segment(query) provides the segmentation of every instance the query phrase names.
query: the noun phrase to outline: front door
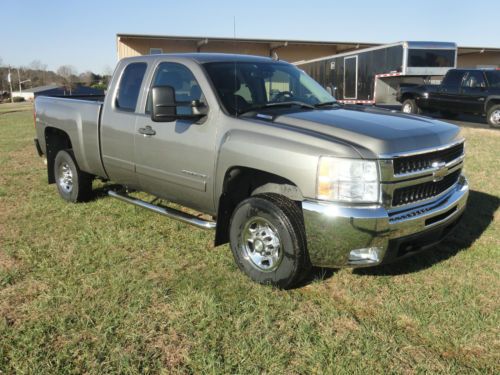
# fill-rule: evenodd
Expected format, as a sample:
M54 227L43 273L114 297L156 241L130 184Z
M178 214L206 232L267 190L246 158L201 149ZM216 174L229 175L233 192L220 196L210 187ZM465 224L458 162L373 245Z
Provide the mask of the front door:
M151 105L150 99L148 95L145 114L138 117L136 124L135 143L136 169L142 190L162 198L206 212L210 212L213 208L213 180L214 176L216 123L210 114L200 121L180 119L172 122L153 122L150 117ZM152 80L152 86L172 86L175 90L177 101L187 102L195 100L205 101L202 90L190 69L180 63L162 62L157 67ZM178 114L189 114L191 110L190 106L177 107ZM144 134L144 129L148 129L150 135Z
M431 105L439 110L452 111L459 111L460 109L459 101L460 89L462 80L465 72L460 70L450 70L445 77L442 82L438 89L437 93L433 94Z

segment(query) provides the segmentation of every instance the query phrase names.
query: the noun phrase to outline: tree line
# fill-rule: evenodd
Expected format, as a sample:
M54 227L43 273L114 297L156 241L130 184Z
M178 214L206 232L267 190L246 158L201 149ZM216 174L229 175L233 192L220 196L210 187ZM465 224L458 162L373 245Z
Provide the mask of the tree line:
M16 92L21 89L23 90L46 85L55 84L62 86L70 92L75 86L80 85L103 89L106 89L108 83L111 76L111 69L107 68L104 74L96 74L91 71L87 71L80 73L71 65L62 65L56 71L48 70L48 66L39 60L35 60L26 66L10 66L12 90ZM3 63L0 57L0 94L9 93L10 89L8 80L9 66Z

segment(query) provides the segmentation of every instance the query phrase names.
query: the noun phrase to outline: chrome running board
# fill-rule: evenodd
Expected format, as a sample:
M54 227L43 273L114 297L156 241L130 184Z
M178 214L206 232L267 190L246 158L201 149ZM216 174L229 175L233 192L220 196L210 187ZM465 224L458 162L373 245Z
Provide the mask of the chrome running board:
M112 190L108 190L108 195L112 197L131 204L141 207L176 220L193 225L199 228L204 229L216 229L216 222L204 220L197 217L181 211L172 208L159 206L141 200L136 198L131 197L123 193L120 193Z

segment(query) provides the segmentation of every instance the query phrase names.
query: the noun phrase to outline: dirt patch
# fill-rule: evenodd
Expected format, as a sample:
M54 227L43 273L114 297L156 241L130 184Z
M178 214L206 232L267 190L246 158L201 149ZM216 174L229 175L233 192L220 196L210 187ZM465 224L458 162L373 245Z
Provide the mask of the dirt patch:
M346 336L352 333L356 332L360 330L360 326L358 322L354 319L350 317L342 316L341 317L335 318L334 318L332 323L333 327L333 328L338 335L342 336Z
M20 263L17 259L5 253L4 251L0 250L0 271L7 271L7 272L19 267ZM1 228L0 230L0 236L2 233Z
M28 307L29 303L33 301L45 291L48 289L47 285L38 281L32 280L24 280L0 290L0 318L4 318L8 325L15 325L25 320L32 318L33 311Z
M152 339L151 346L154 349L159 352L162 363L168 370L177 369L187 363L190 346L185 337L173 329L171 328L167 333L157 336Z

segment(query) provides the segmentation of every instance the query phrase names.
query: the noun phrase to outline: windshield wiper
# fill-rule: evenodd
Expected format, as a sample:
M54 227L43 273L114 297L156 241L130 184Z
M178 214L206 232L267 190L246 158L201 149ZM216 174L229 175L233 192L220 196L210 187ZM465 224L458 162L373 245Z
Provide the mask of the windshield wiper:
M334 105L338 105L340 104L336 101L328 101L326 102L318 103L313 106L316 108L318 108L326 106Z
M266 104L250 107L242 110L238 112L238 115L242 115L242 114L263 109L277 107L283 107L298 106L303 108L314 109L315 109L315 106L304 102L298 101L287 101L285 102L268 103Z

